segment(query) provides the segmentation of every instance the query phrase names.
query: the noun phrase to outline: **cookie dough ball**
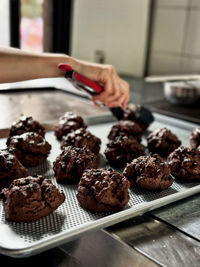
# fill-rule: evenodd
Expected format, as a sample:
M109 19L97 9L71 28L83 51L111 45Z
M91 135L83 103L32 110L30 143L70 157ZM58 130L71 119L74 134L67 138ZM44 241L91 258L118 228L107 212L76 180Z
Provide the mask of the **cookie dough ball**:
M144 131L148 128L149 124L144 122L139 119L139 113L134 111L129 108L126 108L124 111L124 115L123 120L129 120L134 122L138 124L142 130L143 131Z
M81 206L87 210L93 212L100 212L117 211L123 209L127 204L129 200L129 196L128 189L130 185L129 181L121 174L111 169L91 169L85 171L79 183L78 187L78 191L77 198Z
M186 181L200 181L200 151L197 149L192 149L188 147L180 147L173 152L169 155L167 161L171 169L172 174L173 174L180 179Z
M13 222L30 222L35 221L50 214L55 210L63 203L65 199L65 195L61 192L54 186L50 180L46 179L41 176L37 176L33 177L29 176L27 177L14 180L9 187L2 190L3 205L5 213L6 219Z
M181 141L179 140L175 134L174 134L169 130L165 128L161 128L153 132L148 135L147 140L149 152L156 153L160 155L161 156L166 157L173 151L181 145Z
M200 128L196 128L191 134L190 139L190 144L192 148L196 148L200 149Z
M136 123L132 121L126 120L121 120L113 125L110 132L108 136L108 139L113 140L117 137L120 136L126 136L131 138L135 138L136 140L140 142L143 131L140 126Z
M68 146L79 147L87 147L91 151L96 154L98 154L100 149L101 140L90 132L83 128L79 128L81 129L77 129L77 130L70 133L66 136L63 137L61 144L61 149L63 149Z
M9 147L12 148L14 153L17 157L20 162L25 166L29 167L36 166L42 163L47 157L48 156L51 149L51 145L40 135L37 134L33 132L29 132L21 135L13 136L10 141Z
M133 159L145 154L145 150L144 146L137 142L137 140L133 138L129 138L125 136L120 136L113 140L110 140L104 153L110 165L117 167L125 167L127 163L131 162Z
M28 176L28 172L26 168L21 164L13 153L12 150L4 149L2 150L0 150L0 191L4 188L9 186L14 179L20 178Z
M18 122L14 122L11 127L10 129L9 136L8 141L7 139L7 143L8 145L10 141L10 137L17 135L20 135L24 133L30 132L34 132L44 137L45 135L45 129L39 122L35 120L31 117L29 117L23 116Z
M55 174L55 175L57 182L65 181L69 183L77 183L80 179L85 169L97 168L98 166L98 160L97 156L88 149L86 148L78 148L70 146L67 146L62 152L56 159L57 160L53 163L53 167Z
M129 165L128 163L126 167L124 170L123 175L128 178L128 179L131 183L132 186L136 186L136 185L142 188L155 191L160 191L165 189L169 187L173 183L173 179L170 175L170 169L169 167L159 155L155 154L154 155L146 156L141 156L136 159L134 159Z
M63 136L67 135L67 134L80 128L82 128L86 129L87 127L88 126L84 123L83 118L72 112L66 112L65 115L60 118L58 123L55 128L55 134L57 138L57 139L61 140Z

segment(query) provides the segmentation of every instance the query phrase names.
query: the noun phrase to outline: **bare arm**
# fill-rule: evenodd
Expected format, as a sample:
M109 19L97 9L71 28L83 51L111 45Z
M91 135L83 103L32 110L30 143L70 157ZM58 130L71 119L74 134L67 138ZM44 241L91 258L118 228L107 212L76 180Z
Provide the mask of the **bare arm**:
M52 77L56 77L63 76L63 73L57 68L57 64L64 60L69 65L70 57L62 54L42 53L24 51L19 49L11 48L0 48L0 83L9 82L14 82L24 80L39 78Z
M99 100L109 107L113 106L117 106L121 105L124 109L129 101L129 85L123 80L119 77L114 67L109 65L104 65L86 62L76 59L64 54L46 53L41 53L24 51L19 49L3 47L2 49L0 46L0 83L11 82L40 78L59 77L63 76L63 72L56 67L60 63L64 63L70 65L73 69L87 77L95 81L100 82L104 84L104 92L99 95L94 97L93 101Z

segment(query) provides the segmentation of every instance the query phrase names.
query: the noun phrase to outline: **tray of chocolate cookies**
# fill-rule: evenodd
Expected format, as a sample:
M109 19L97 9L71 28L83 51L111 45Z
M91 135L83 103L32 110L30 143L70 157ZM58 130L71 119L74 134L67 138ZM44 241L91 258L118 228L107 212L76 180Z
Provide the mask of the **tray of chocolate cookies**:
M154 113L155 121L150 125L141 121L127 110L124 119L117 121L103 117L91 117L83 118L71 112L65 114L55 122L43 125L31 117L22 117L11 125L10 129L0 130L0 230L1 234L0 243L0 253L14 257L25 257L33 255L54 247L74 239L87 232L103 228L200 192L200 129L196 125Z

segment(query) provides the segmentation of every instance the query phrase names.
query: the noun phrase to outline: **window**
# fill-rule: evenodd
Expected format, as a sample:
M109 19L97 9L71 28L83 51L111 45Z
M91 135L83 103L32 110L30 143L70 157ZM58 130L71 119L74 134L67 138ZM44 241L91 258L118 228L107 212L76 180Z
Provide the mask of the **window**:
M52 52L65 53L69 54L70 34L72 2L71 0L10 0L10 45L14 47L18 47L34 51L39 51Z
M20 12L21 10L20 31L20 47L23 49L34 51L39 51L39 52L43 51L43 17L42 12L43 0L21 0L21 5Z

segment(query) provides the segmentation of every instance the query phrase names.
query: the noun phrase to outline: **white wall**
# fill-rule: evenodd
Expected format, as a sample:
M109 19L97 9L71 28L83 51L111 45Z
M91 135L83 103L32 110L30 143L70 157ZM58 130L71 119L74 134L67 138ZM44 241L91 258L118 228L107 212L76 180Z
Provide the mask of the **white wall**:
M95 61L95 50L101 50L105 52L105 63L109 64L113 64L120 73L138 76L143 76L146 47L146 41L148 22L149 0L87 0L74 0L73 24L72 31L72 38L71 51L73 56L84 60Z
M9 21L9 0L0 0L0 33L0 46L9 46L10 44L10 33L9 26L10 28Z

